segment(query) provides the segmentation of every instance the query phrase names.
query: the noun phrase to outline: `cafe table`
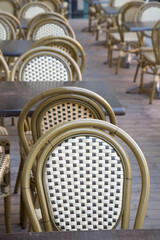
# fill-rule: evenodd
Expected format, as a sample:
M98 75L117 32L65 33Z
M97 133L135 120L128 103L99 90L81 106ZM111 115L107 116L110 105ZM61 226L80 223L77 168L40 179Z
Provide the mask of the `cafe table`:
M2 52L5 57L17 57L21 55L25 52L29 50L34 42L36 41L33 40L0 40L0 48Z
M122 24L128 31L135 32L148 31L152 31L153 28L156 22L154 21L147 21L143 22L122 22Z
M22 233L4 234L0 234L0 240L52 240L159 240L160 238L160 229L146 229L142 230L106 230L86 231L76 231L60 232L56 231L52 232L32 233Z
M103 97L111 106L116 115L124 115L125 113L125 109L123 108L118 100L112 92L108 87L106 83L102 81L91 81L59 82L53 81L55 82L50 82L48 81L44 82L38 81L34 82L8 81L0 81L0 116L3 117L19 116L20 113L27 102L32 98L42 92L49 89L57 87L69 86L80 87L88 89L95 92Z

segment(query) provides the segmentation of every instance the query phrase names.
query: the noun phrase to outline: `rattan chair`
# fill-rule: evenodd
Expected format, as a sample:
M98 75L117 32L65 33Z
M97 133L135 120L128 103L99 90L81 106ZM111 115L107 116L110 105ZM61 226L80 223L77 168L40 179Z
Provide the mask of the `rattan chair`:
M31 40L36 40L36 41L42 38L49 36L69 36L75 39L75 34L73 30L70 25L69 25L65 22L63 20L52 18L47 18L47 19L44 17L35 22L33 25L29 26L27 30L26 37L28 40L33 39Z
M114 124L116 124L116 120L115 115L110 105L101 97L95 93L91 91L84 89L73 87L65 87L61 88L57 88L46 91L32 99L24 108L20 115L18 122L18 128L20 143L21 162L17 179L15 187L15 193L17 193L19 187L21 174L26 157L28 154L33 143L43 134L49 130L49 129L58 124L65 121L69 121L80 118L94 118L99 119L106 120L105 114L108 113L109 121ZM28 112L36 105L36 109L34 114L31 120L31 127L32 131L26 133L24 130L26 126L26 117L28 116ZM24 211L23 211L21 215L21 221L24 227L26 225L25 214L23 215ZM23 205L22 201L22 206L23 210L24 210Z
M80 81L82 80L82 76L79 67L75 61L68 54L61 50L57 48L49 47L37 47L26 52L18 58L12 69L11 74L11 81Z
M17 6L15 1L13 0L0 0L0 11L4 11L8 13L13 14L15 17L17 14Z
M7 233L11 233L11 201L10 182L10 142L6 138L4 135L8 135L6 128L0 127L0 190L0 199L3 198L4 198L4 207L5 219L6 231Z
M130 2L123 5L119 9L116 17L116 21L118 28L118 32L113 32L109 33L109 39L110 37L108 48L108 56L110 63L110 67L112 67L112 53L116 44L119 48L118 61L117 60L116 74L118 74L119 69L122 57L128 55L126 54L138 52L139 48L139 40L136 32L127 32L121 23L126 21L127 22L133 22L135 17L135 14L140 7L141 6L144 4L144 1L138 1L140 0L137 1L130 1Z
M146 160L141 150L134 140L125 132L116 126L104 121L92 119L81 119L61 124L50 130L39 139L28 154L23 170L22 191L24 202L31 225L34 232L41 232L42 230L36 214L30 191L30 175L33 165L37 162L35 177L36 186L43 218L43 222L45 231L51 231L55 230L64 231L110 229L115 229L121 220L121 229L128 229L130 220L130 210L132 177L131 164L126 152L116 137L120 138L133 152L138 163L141 173L142 183L138 208L134 224L134 229L139 229L143 228L150 188L150 181L149 172Z
M0 16L0 40L7 40L16 39L16 34L14 29L10 22L4 17Z
M37 15L41 13L49 12L52 10L48 7L49 6L45 4L40 2L28 2L30 3L26 3L20 10L18 14L18 17L21 18L31 19Z
M61 49L68 53L69 53L70 56L76 61L80 68L81 72L83 72L85 66L86 58L84 50L80 43L76 40L70 37L66 36L58 37L59 36L55 37L49 36L50 37L43 38L35 42L32 46L32 48L40 46L45 46L56 47Z
M160 3L154 2L149 2L149 3L142 6L140 8L137 12L135 16L135 21L141 22L148 21L156 21L160 20ZM140 57L141 55L141 51L143 55L143 52L148 52L149 55L150 51L153 56L153 48L151 45L150 47L145 45L145 40L146 38L151 39L152 35L152 31L143 31L145 32L140 32L138 33L139 41L141 46L140 51ZM141 57L139 59L139 60L135 74L134 79L133 81L136 82L137 77L139 69L140 67L141 69L142 61Z

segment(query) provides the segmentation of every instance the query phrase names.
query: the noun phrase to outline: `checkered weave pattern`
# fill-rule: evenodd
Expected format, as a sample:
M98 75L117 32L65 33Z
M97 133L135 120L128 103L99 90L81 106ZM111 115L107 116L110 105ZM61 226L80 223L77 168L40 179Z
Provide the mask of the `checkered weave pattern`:
M56 105L52 108L48 110L43 118L42 125L42 132L43 134L51 128L56 125L66 121L70 121L75 120L81 118L94 118L94 116L87 107L86 107L82 105L70 102L66 102L66 103Z
M32 60L27 63L23 71L22 77L23 81L68 81L68 74L65 66L64 65L58 58L50 56L44 55L46 56L40 56L33 58L32 59Z
M66 36L68 35L66 31L60 26L56 24L52 24L54 23L50 24L45 24L38 28L36 32L35 30L34 36L34 40L38 40L44 37L51 36Z
M79 136L69 139L57 146L51 154L45 164L43 175L46 194L51 216L53 220L60 230L68 231L71 230L86 230L111 229L115 226L120 216L122 208L123 188L124 172L120 158L113 148L107 143L99 138L91 136Z
M9 166L10 162L10 155L8 154L0 153L0 184L2 181L6 171Z
M1 23L0 24L0 40L6 40L7 38L7 30L5 26ZM9 30L8 29L8 31L9 31Z

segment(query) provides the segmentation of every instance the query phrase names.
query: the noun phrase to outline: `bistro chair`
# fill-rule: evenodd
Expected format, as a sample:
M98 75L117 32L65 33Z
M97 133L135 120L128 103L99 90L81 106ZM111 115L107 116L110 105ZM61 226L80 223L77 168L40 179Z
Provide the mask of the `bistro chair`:
M109 42L108 51L108 55L110 63L110 67L112 67L112 53L114 49L115 45L115 44L119 46L118 61L117 60L116 74L118 74L119 69L122 57L125 56L130 53L134 53L138 51L139 49L139 44L138 37L136 32L130 32L126 31L122 24L122 22L133 22L134 20L135 15L137 11L144 2L145 1L141 1L137 0L139 1L131 1L123 5L119 9L116 18L116 23L118 27L118 32L113 32L109 33L109 38L110 38Z
M31 19L37 15L41 13L48 12L52 11L51 10L48 6L48 5L45 4L40 2L28 2L30 3L26 3L20 10L18 14L19 19L20 18Z
M141 6L137 12L135 16L135 21L142 22L148 21L148 22L152 21L157 22L159 19L160 21L160 3L156 2L150 2L146 4ZM137 33L139 38L139 42L141 47L140 48L140 57L138 62L137 67L134 78L134 80L132 81L136 82L137 77L139 69L140 67L141 69L142 61L141 56L141 52L148 52L149 55L150 51L153 56L153 48L152 46L148 46L144 43L146 42L145 39L151 40L152 36L152 31L142 31L144 32L139 32Z
M15 1L13 0L0 0L0 11L3 11L11 14L15 16L17 15L17 6Z
M57 48L49 47L44 47L38 47L30 50L26 52L18 58L12 69L11 74L11 81L80 81L82 80L82 76L79 68L75 61L68 54L61 50Z
M144 74L153 74L154 76L153 84L152 85L152 89L150 97L149 103L152 104L155 92L156 86L159 91L159 77L160 71L159 73L160 67L160 19L155 25L152 31L152 39L153 51L147 51L147 49L146 47L146 51L141 51L141 68L142 68L141 72L141 76L140 91L138 92L142 93L143 87L144 78Z
M62 20L58 19L50 18L46 18L44 17L35 22L34 23L33 25L29 26L27 30L26 37L29 40L36 40L36 41L42 38L49 36L69 36L75 39L76 39L75 34L72 28L72 27Z
M4 207L5 219L6 231L7 233L11 233L11 201L10 182L10 144L9 140L6 139L6 135L8 135L8 133L6 129L1 126L0 127L0 199L3 198L4 198Z
M79 88L75 87L63 87L57 88L46 91L40 94L27 103L20 115L18 122L18 128L20 143L21 162L15 188L15 192L18 192L20 182L20 178L24 163L27 156L33 143L43 134L53 127L63 122L72 120L80 118L90 118L106 120L106 112L108 115L109 121L114 124L116 124L116 120L115 115L111 107L102 97L95 93L86 89ZM25 131L24 130L26 126L26 118L29 112L36 104L35 112L31 119L31 132ZM24 215L21 214L21 220L23 223L23 225L26 225Z
M70 37L66 36L59 36L55 37L49 36L50 37L43 38L39 40L34 43L33 42L32 48L40 46L45 46L56 47L61 49L68 53L76 62L79 66L82 73L83 71L85 66L86 58L84 50L80 43L76 40Z
M51 129L38 140L32 148L28 155L23 168L22 191L25 206L32 228L33 232L41 232L42 230L34 206L31 195L30 186L30 175L34 164L36 164L35 180L43 221L45 231L55 231L96 230L115 229L121 220L121 229L128 229L130 220L131 184L132 186L132 170L130 160L127 153L120 143L118 138L127 145L134 155L139 165L142 181L140 196L137 212L134 224L134 229L139 229L143 228L150 188L150 181L149 172L146 160L141 150L134 140L125 132L116 126L105 121L93 119L81 119L64 123Z

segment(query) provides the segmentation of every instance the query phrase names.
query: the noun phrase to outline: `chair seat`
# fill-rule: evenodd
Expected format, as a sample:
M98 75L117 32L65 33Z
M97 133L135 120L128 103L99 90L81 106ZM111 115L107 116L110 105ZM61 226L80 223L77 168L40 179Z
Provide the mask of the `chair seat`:
M8 133L6 129L7 128L5 128L1 126L0 127L0 135L8 135Z
M10 155L8 154L0 153L0 183L1 183L5 174L7 169L8 169L10 162Z
M138 42L138 38L136 33L134 32L125 32L124 35L124 41L127 42ZM115 40L118 42L122 41L121 40L119 33L118 32L116 33L110 33L110 36Z
M141 54L147 61L153 63L151 64L156 64L156 61L155 56L153 51L143 51Z

